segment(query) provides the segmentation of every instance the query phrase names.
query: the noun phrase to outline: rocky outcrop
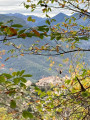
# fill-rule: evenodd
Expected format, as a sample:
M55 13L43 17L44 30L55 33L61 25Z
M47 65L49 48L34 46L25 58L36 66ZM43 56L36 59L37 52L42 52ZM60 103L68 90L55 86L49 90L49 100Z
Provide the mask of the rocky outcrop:
M67 79L69 79L69 77L64 77L60 78L59 76L48 76L50 77L45 77L39 80L35 83L34 84L39 87L41 86L42 87L48 87L52 85L53 85L56 86L54 85L64 84L64 80ZM26 85L27 87L32 85L33 87L33 84L29 79L26 83Z
M62 80L67 79L65 77L61 78L57 76L48 76L50 77L46 77L39 80L36 84L38 86L49 86L51 84L55 85L65 82ZM67 78L68 78L68 77L67 76Z
M28 87L32 85L32 82L29 80L24 84Z

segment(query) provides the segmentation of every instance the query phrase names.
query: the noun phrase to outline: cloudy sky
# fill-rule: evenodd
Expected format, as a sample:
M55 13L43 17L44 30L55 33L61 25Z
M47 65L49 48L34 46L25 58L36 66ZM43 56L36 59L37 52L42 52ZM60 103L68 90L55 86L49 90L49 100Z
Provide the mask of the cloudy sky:
M24 8L23 4L20 3L28 1L26 0L0 0L0 14L13 13L21 13L27 15L33 15L31 14L38 16L44 17L45 15L41 12L40 8L39 8L33 12L30 11L30 9L26 10L26 8ZM65 14L69 15L72 13L70 11L59 9L54 9L54 12L52 13L48 13L52 16L53 16L61 12L65 13Z

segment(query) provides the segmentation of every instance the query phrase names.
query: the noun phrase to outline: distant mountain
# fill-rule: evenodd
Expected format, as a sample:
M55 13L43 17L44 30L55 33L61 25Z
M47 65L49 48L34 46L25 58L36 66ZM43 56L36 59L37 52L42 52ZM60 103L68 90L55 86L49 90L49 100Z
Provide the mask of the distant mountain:
M4 19L4 21L11 20L9 19L14 19L14 21L19 23L23 24L22 20L25 22L26 22L26 24L30 26L31 27L39 26L44 25L46 24L45 20L46 22L46 18L38 17L33 15L24 15L17 13L14 14L10 13L8 14L3 14L5 15L1 14L0 16L0 21L3 21L1 19ZM53 17L52 19L56 19L56 22L52 22L52 25L54 25L58 23L63 22L65 19L65 17L69 17L68 16L62 13L59 13L59 14ZM36 20L34 23L32 22L27 21L27 18L30 16L33 17L31 18ZM17 18L17 22L16 20ZM24 24L25 24L25 23L24 23Z
M80 14L78 13L76 13L70 16L67 15L62 13L60 13L55 16L51 18L56 20L54 23L54 20L51 24L52 26L57 24L60 23L65 22L65 18L71 18L72 20L72 22L74 22L72 18L73 17L77 18L76 19L76 21L75 22L79 25L89 26L88 25L90 26L90 19L88 18L87 17L84 21L84 16L80 17ZM45 20L43 20L39 22L38 25L41 25L39 26L44 25L46 24L45 21ZM68 21L67 20L67 22L68 22Z
M24 27L28 27L28 25L25 20L19 17L6 15L4 14L0 14L0 22L4 22L4 23L10 20L13 20L13 24L20 24L24 26Z
M66 21L65 20L65 18L69 18L69 16L65 14L61 13L58 14L51 19L55 19L57 21L53 22L52 21L52 25L58 24L58 23Z
M79 24L79 25L83 25L83 26L90 26L90 19L88 17L85 17L84 15L81 16L79 13L75 13L69 17L75 17L76 18L76 21L75 21L77 24ZM85 19L86 18L86 19Z
M14 16L19 18L23 18L24 20L25 16L25 15L18 13L13 13L15 14L10 13L9 14L5 14L5 15L10 16Z
M46 20L46 18L36 17L38 16L31 15L32 19L33 19L37 20L33 23L34 22L28 22L27 19L26 20L28 24L28 25L33 26L33 27L38 26L41 21ZM27 18L28 17L30 16L25 17Z
M14 22L19 24L20 23L24 25L25 26L35 27L36 26L46 25L46 21L45 23L46 19L47 18L38 17L33 15L24 15L19 13L15 13L15 14L10 13L8 14L0 14L0 21L6 21L12 19L14 20ZM65 22L65 18L71 18L71 20L73 16L74 18L75 16L76 20L75 22L80 25L88 26L89 25L90 27L90 20L88 17L85 21L84 18L85 17L80 17L80 14L78 13L74 13L73 15L69 16L65 14L61 13L60 13L55 16L51 18L56 20L54 23L54 20L51 24L52 26L62 22ZM33 17L31 18L36 20L34 23L32 22L27 21L27 18L30 16Z
M15 13L15 14L10 13L5 15L10 16L14 16L19 18L23 18L21 19L25 20L26 23L31 27L39 26L38 25L38 23L46 19L47 18L38 17L33 15L24 15L19 13ZM34 23L29 21L27 21L27 18L30 16L33 17L31 18L36 20Z

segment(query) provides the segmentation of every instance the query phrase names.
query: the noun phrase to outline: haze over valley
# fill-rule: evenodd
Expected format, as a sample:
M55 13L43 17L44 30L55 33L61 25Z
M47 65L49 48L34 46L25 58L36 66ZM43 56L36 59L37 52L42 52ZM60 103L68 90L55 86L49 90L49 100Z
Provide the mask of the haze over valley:
M10 56L10 53L3 55L3 59L0 60L1 62L0 64L5 64L5 67L0 72L10 72L25 69L27 73L29 73L33 75L33 78L32 76L31 81L35 82L40 79L44 77L51 76L53 76L58 75L58 71L59 70L62 69L63 71L62 75L60 76L64 76L66 73L68 76L68 71L69 63L66 68L66 64L63 63L63 59L69 57L70 59L70 54L67 54L62 57L60 56L54 56L55 66L52 67L52 70L50 70L50 63L49 58L48 56L26 55L23 57L24 56L20 56L17 58L11 58L5 62L5 59ZM6 22L10 20L13 20L13 24L22 24L24 28L35 27L47 24L45 22L46 18L43 18L35 16L30 16L33 18L31 19L36 19L36 22L34 23L27 21L28 16L27 16L17 13L13 14L0 14L0 22ZM41 45L48 43L51 45L55 45L56 43L54 41L50 41L49 38L44 38L43 40L39 38L33 37L31 38L21 39L21 38L13 40L14 43L17 44L24 44L24 45L29 47L30 46L33 44L37 44L38 39L39 40L41 41L40 44ZM51 23L52 26L62 22L64 22L66 17L70 18L71 16L69 16L66 15L62 13L59 13L59 14L53 17L53 19L56 19L56 21ZM76 23L81 24L85 26L89 26L90 22L89 18L88 20L87 18L84 22L83 18L79 18L79 14L75 13L73 16L76 17ZM14 47L11 46L9 47L5 45L1 41L0 44L0 52L3 49L7 51ZM83 41L80 47L84 48L88 47L86 48L90 49L90 41ZM87 61L87 62L90 67L90 56L88 51L83 60ZM62 63L63 65L63 67L59 67L57 66ZM12 71L10 71L10 68L12 68ZM59 69L57 71L57 67ZM77 29L76 27L75 29Z

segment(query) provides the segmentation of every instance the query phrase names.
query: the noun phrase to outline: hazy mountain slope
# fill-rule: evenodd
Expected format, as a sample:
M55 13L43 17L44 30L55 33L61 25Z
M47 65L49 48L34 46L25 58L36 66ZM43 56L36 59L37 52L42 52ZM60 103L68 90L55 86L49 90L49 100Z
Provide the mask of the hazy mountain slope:
M13 68L14 71L19 70L25 69L27 73L29 73L33 75L34 76L30 79L33 81L35 81L43 77L51 76L56 74L56 73L55 69L54 71L49 71L48 68L49 70L49 66L50 62L46 60L48 59L48 57L40 56L30 55L20 56L17 58L12 58L5 62L4 60L8 57L9 57L12 55L8 53L8 54L6 53L3 57L3 59L1 61L2 63L0 63L1 64L3 63L4 65L5 63L5 67L4 68L6 69L2 69L2 72L10 72L9 69L12 68ZM24 44L24 45L29 47L32 44L37 42L34 42L38 39L34 37L33 38L21 39L13 40L14 43L19 44ZM0 50L4 49L5 50L7 51L13 48L14 47L9 46L9 47L4 45L3 43L0 43ZM40 44L44 44L47 43L47 40L49 43L48 39L44 40L46 39L42 40L41 40Z
M45 18L39 17L32 15L30 15L32 18L32 19L36 19L36 21L34 23L32 22L27 21L27 18L30 16L28 15L24 15L17 13L13 14L9 13L11 14L4 14L6 15L0 14L0 21L6 20L5 21L12 19L14 19L16 23L17 21L18 25L19 23L24 24L26 23L27 24L31 27L39 26L44 25L46 24L45 20L47 19ZM85 21L84 18L85 17L80 17L80 14L78 13L74 13L73 15L69 16L62 13L60 13L55 16L51 18L56 20L54 23L54 21L50 24L53 26L54 25L65 21L65 18L69 18L74 17L76 18L76 21L75 22L80 25L83 25L88 26L89 25L90 27L90 20L88 17Z
M86 16L80 16L80 14L78 13L75 13L69 17L75 17L76 19L76 21L75 22L80 25L89 26L90 26L90 19L86 17L86 20L84 17Z
M42 78L43 77L51 76L56 75L58 74L56 70L58 68L60 67L58 65L64 62L62 61L64 58L68 58L69 57L70 59L70 54L66 54L62 57L63 56L55 56L53 57L55 62L55 66L53 70L50 71L49 69L48 71L50 62L46 60L49 58L45 56L30 55L20 56L17 58L11 58L7 61L5 62L4 60L9 56L11 56L11 54L7 53L9 54L6 54L4 55L2 60L1 61L4 65L5 63L5 67L4 68L6 69L2 69L2 72L10 72L9 69L12 68L13 68L13 72L14 71L25 69L27 73L29 73L33 75L33 77L29 79L32 81L33 81L33 82L38 80ZM16 43L18 42L18 44L21 43L27 46L27 45L31 45L34 41L34 44L36 40L37 39L33 38L29 40L28 39L26 40L20 40L22 39L18 40L18 39L15 41L13 42ZM90 65L90 55L87 51L87 55L84 55L86 56L82 59L88 64L89 67ZM62 65L64 66L59 68L63 70L63 74L62 75L68 74L68 65L64 64ZM81 45L81 47L86 48L86 47L90 48L90 42L88 42L84 41L84 43L79 45ZM7 47L2 44L0 44L0 51L1 49L1 48L7 50L7 51L13 47L8 47L7 45ZM45 43L45 39L43 39L41 44L44 44ZM47 39L46 42L51 42L53 41L51 41ZM56 43L53 42L54 43L49 43L53 45ZM30 42L31 41L33 42Z
M9 16L1 14L0 15L0 22L4 22L4 23L10 20L13 20L13 24L20 24L24 26L24 27L28 27L28 26L24 19L17 17L13 16Z
M88 18L87 17L84 21L84 16L80 17L79 13L76 13L70 16L66 15L62 13L60 13L55 16L51 18L56 20L54 23L54 20L51 24L52 26L57 24L60 23L65 22L65 18L69 18L73 19L71 17L75 17L76 19L76 21L75 22L79 25L90 26L90 19ZM46 24L45 21L46 20L43 20L39 22L38 25L41 25L39 26ZM73 20L71 21L74 22ZM67 22L68 22L68 21L67 20Z
M58 23L66 21L65 20L65 18L69 18L69 16L62 13L60 13L58 14L51 19L55 19L57 21L53 22L52 21L52 25L58 24Z
M25 20L25 21L30 27L34 27L38 25L39 22L46 19L47 18L38 17L33 15L23 15L19 13L14 13L16 14L9 13L11 14L5 14L9 17L10 16L14 16L22 19ZM31 18L36 20L34 23L29 21L27 21L27 18L30 16L33 17Z
M17 58L12 58L5 62L4 60L9 56L11 55L9 54L5 54L2 59L0 64L5 64L4 70L3 68L2 71L0 71L1 72L10 72L9 69L12 68L14 69L12 70L18 70L25 69L26 71L27 72L33 75L34 76L30 79L33 81L36 81L44 76L45 77L49 76L53 76L53 75L57 74L56 67L57 66L58 68L58 64L61 63L62 63L62 59L66 57L66 58L71 56L70 55L70 54L65 55L64 57L58 56L59 57L54 57L54 61L55 60L57 64L54 69L50 71L48 70L50 62L48 61L47 60L48 57L41 56L27 55L23 56L25 57L20 56ZM33 26L33 25L31 22L29 26L26 22L26 16L19 14L15 14L15 16L11 15L7 16L9 15L0 15L0 23L1 21L5 22L11 19L14 19L14 23L19 24L21 24L25 26L26 27ZM51 45L55 45L55 42L54 41L50 41L49 38L44 38L46 39L41 40L38 38L32 37L34 38L21 39L17 39L12 41L15 42L17 44L24 44L25 46L29 46L34 43L36 43L37 40L40 40L40 45L42 45L46 43L50 43ZM69 16L62 13L59 14L54 17L52 17L56 19L56 22L53 22L52 25L57 24L59 22L63 22L64 18ZM37 24L36 22L35 25L35 26L40 25L44 25L46 21L41 18L36 17ZM90 42L82 41L81 47L87 48L85 47L89 46L87 47L90 48ZM89 64L90 67L90 56L88 52L87 53L87 54L84 58L85 62ZM3 49L5 49L7 51L13 47L9 47L4 45L0 43L0 50ZM63 74L68 73L68 66L66 67L67 66L63 64L62 70L63 68L63 71L64 69ZM78 18L77 21L78 22L80 22ZM35 18L34 16L33 19ZM86 22L85 25L87 22L86 20ZM89 22L88 23L89 25Z

